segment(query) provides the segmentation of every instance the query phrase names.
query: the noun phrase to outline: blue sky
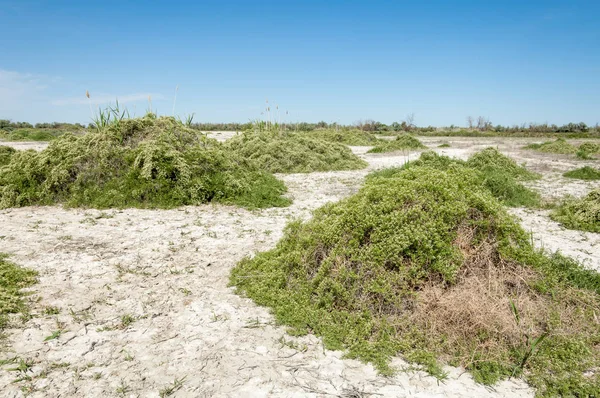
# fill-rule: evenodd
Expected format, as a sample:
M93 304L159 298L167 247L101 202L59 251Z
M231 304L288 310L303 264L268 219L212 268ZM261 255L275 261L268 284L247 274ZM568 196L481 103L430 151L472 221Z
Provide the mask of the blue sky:
M33 122L48 121L90 122L90 110L84 91L89 90L95 108L117 98L138 116L148 108L148 94L159 113L172 114L174 87L179 86L175 113L183 116L195 112L195 121L246 121L260 117L266 100L289 112L288 121L320 121L351 123L360 119L375 119L389 124L413 112L418 125L464 125L467 115L489 117L494 124L600 122L600 1L505 0L491 1L442 0L420 1L226 1L56 1L0 0L0 118Z

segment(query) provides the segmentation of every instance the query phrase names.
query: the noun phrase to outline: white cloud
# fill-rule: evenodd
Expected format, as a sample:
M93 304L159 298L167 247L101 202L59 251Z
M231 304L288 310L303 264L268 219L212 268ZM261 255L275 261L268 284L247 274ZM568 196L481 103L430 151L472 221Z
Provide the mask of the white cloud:
M120 104L142 101L147 101L149 97L153 100L160 100L164 99L163 95L150 93L141 93L122 95L115 95L103 94L95 95L90 92L90 99L87 98L83 92L81 97L72 97L52 100L50 104L58 106L83 104L87 104L91 102L92 105L99 105L115 103L117 99Z
M26 99L38 99L43 93L48 86L49 79L44 76L40 75L10 71L0 69L0 104L4 105L14 103Z

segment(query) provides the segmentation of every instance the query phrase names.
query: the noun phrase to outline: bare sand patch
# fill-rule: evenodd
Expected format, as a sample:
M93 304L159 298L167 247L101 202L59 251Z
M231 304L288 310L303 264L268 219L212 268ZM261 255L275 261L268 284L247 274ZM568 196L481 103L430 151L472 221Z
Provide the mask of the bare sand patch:
M13 382L22 374L0 369L0 387L6 396L23 397L23 389L35 397L74 396L155 396L178 380L183 382L174 396L251 397L392 396L498 397L503 396L533 396L533 391L520 380L507 380L491 388L476 384L468 373L448 366L449 378L441 382L421 371L408 370L390 378L378 376L372 366L342 358L342 352L326 351L315 336L289 337L283 328L275 325L267 310L237 295L227 286L230 269L244 256L274 247L289 219L310 217L310 212L325 203L349 196L360 187L365 175L373 169L400 165L420 153L365 154L369 147L356 147L352 149L371 164L367 170L283 175L294 203L290 207L250 211L230 206L208 205L167 210L144 210L134 209L101 211L55 207L30 207L0 211L0 252L11 253L13 261L39 271L41 280L33 289L39 300L33 307L34 316L21 329L9 330L10 350L2 352L1 358L19 356L33 364L23 381ZM578 161L559 157L549 160L519 149L524 140L435 138L452 144L451 148L437 148L433 139L422 140L438 152L462 158L488 146L498 146L501 151L545 175L534 187L544 195L567 192L583 195L591 186L568 181L559 175ZM539 243L585 261L592 266L599 264L600 235L564 230L548 219L545 212L514 210ZM45 307L58 307L59 314L43 315ZM401 370L409 367L399 357L392 362ZM43 341L57 330L63 331L56 339Z

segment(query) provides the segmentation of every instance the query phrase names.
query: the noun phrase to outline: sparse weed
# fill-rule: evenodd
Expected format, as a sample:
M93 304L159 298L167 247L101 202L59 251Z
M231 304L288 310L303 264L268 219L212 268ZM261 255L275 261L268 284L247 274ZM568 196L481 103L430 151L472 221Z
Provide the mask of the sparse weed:
M163 398L168 397L172 395L177 391L182 388L183 385L186 378L185 376L181 378L176 378L171 384L163 388L159 391L159 394L160 398Z

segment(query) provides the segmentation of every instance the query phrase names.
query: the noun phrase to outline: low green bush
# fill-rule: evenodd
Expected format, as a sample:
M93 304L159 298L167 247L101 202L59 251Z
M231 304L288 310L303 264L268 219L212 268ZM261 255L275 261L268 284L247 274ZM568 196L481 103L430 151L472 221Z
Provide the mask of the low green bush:
M600 153L600 143L592 142L588 142L581 144L578 148L578 150L580 150L590 154L596 154Z
M600 189L595 189L582 198L566 198L551 214L551 218L560 223L567 228L572 229L594 232L600 232Z
M559 138L554 141L547 141L540 144L530 144L524 147L527 149L531 149L536 150L541 152L561 154L575 154L578 148L572 145L562 138Z
M547 256L532 247L530 237L481 183L481 176L476 170L443 160L448 165L445 169L414 165L406 169L372 174L358 193L340 202L326 205L313 213L313 218L307 222L295 221L288 225L283 238L274 249L243 260L232 270L231 281L238 292L271 309L277 321L288 326L291 334L299 335L311 333L321 336L327 349L346 349L346 356L372 363L384 374L394 373L389 363L392 356L399 354L440 378L444 377L441 365L446 363L467 368L477 381L489 384L510 376L521 376L537 388L539 396L554 396L567 389L573 396L592 396L600 394L600 350L600 325L597 320L597 309L600 304L600 276L559 255Z
M594 168L589 166L586 166L581 168L569 171L562 175L569 178L577 179L586 180L600 180L600 170Z
M403 167L386 169L372 173L368 178L380 176L391 176L408 168L425 166L445 171L452 167L464 167L476 171L477 181L482 187L486 188L498 199L508 206L515 207L526 207L535 208L541 206L541 198L539 194L524 186L520 181L536 179L540 176L519 165L513 160L492 148L488 148L473 155L467 161L463 161L438 154L432 151L423 152L419 159L406 163Z
M11 131L5 132L0 131L0 140L13 141L51 141L57 138L66 133L66 131L43 129L28 128L24 129L19 129Z
M0 166L8 164L10 160L16 151L14 148L6 146L0 145Z
M240 205L250 208L287 205L290 201L282 196L286 186L271 174L261 170L249 160L237 157L225 150L221 144L169 117L159 117L149 114L144 117L133 119L116 119L85 135L78 136L68 133L51 142L47 149L40 152L19 151L13 155L9 163L0 167L0 208L61 203L66 205L102 208L117 207L167 208L184 205L194 205L213 201Z
M403 134L397 136L394 140L381 142L377 145L369 150L368 153L381 153L397 151L402 150L417 150L427 148L418 139L411 135L407 134Z
M305 137L353 146L368 146L375 145L382 141L371 133L355 129L318 129L301 133L300 134Z
M588 160L595 158L591 155L600 154L600 144L596 143L587 142L580 145L577 150L576 155L576 156L581 159Z
M319 171L331 171L361 169L366 167L367 163L359 158L345 145L306 137L299 134L280 132L247 132L236 136L226 142L225 147L238 157L251 160L265 170L275 173L305 173Z

